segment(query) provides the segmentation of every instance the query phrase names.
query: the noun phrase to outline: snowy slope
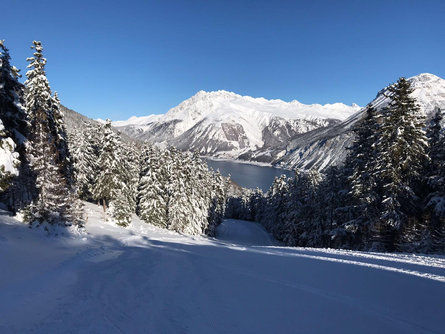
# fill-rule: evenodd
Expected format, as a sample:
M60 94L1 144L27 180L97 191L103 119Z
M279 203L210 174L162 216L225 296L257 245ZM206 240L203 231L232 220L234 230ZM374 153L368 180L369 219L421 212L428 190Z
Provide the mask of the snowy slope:
M221 239L185 236L151 227L135 219L130 228L125 229L101 221L102 214L97 206L87 203L89 215L86 234L55 238L46 236L44 231L31 230L0 211L0 332L7 333L230 333L443 333L445 326L445 257L396 254L386 254L316 249L277 247L263 229L254 223L238 221L226 221L220 228Z
M350 146L352 142L352 136L350 131L356 122L360 120L364 115L364 108L342 122L329 128L319 129L300 135L295 136L286 147L287 154L275 162L276 165L287 168L313 168L321 170L331 165L339 164L344 161L347 153L346 148ZM420 106L421 110L427 117L431 116L433 111L438 107L445 111L445 80L432 74L424 73L407 79L412 83L414 90L413 94ZM388 104L389 100L383 94L387 88L384 88L371 103L377 108L381 108Z
M142 117L133 117L126 121L113 122L113 126L133 137L154 142L166 142L184 150L196 150L203 154L220 157L241 158L251 159L255 156L254 152L260 149L274 148L281 145L296 134L327 126L339 120L343 120L359 109L357 105L348 106L340 103L321 105L317 104L305 105L295 100L291 102L285 102L281 100L267 100L263 98L254 98L225 91L208 92L200 91L194 96L168 111L165 115L153 115Z

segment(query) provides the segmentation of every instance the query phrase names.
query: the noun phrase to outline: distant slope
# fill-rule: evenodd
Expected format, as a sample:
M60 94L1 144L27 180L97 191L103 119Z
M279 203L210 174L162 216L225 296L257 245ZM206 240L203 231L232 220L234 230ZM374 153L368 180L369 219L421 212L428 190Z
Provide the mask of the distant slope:
M94 120L62 105L61 106L61 111L63 112L65 125L67 130L68 134L72 133L75 131L82 131L86 128L86 124L100 125L101 123L96 120ZM114 130L119 133L122 139L127 142L136 141L132 138L125 134L115 129Z
M208 92L200 91L194 96L168 111L165 115L154 115L142 117L133 117L126 121L113 122L113 126L132 137L157 143L165 143L173 145L183 150L195 150L204 155L219 157L269 162L274 160L284 153L276 148L281 147L291 138L298 134L335 124L349 116L361 108L356 105L349 106L339 103L323 105L316 104L306 105L297 101L287 102L280 100L267 100L263 98L254 98L225 91Z
M344 160L347 154L346 148L350 146L352 142L352 136L351 129L364 115L364 109L362 109L344 121L331 127L323 129L319 129L303 134L295 136L286 146L286 155L274 162L275 165L289 169L300 168L307 169L311 168L322 170L331 165L341 164ZM424 73L407 79L412 83L414 90L413 95L417 100L421 108L422 113L429 118L437 106L445 111L445 80L432 74ZM387 88L385 88L380 91L375 99L370 103L378 109L380 109L388 104L389 100L384 94Z

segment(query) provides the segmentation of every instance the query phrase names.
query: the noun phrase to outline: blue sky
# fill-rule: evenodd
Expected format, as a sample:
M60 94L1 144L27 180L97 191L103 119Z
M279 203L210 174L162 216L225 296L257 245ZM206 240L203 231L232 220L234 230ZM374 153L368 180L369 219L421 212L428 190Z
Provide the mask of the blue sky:
M420 1L327 1L241 1L187 0L177 1L93 1L32 1L2 0L0 26L0 39L5 39L15 65L26 72L26 58L32 54L29 48L33 39L43 41L45 55L48 60L47 73L52 89L58 91L63 104L92 118L126 119L133 115L141 116L153 113L163 113L201 90L209 91L223 89L255 97L278 98L288 101L296 99L303 103L332 103L337 102L365 104L374 98L378 90L401 77L426 72L445 77L445 1L424 0Z

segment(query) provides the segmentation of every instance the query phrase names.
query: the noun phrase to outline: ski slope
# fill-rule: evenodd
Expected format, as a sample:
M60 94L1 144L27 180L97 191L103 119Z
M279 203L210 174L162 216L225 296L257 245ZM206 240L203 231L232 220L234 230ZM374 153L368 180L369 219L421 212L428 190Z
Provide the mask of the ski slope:
M258 224L227 219L219 228L218 239L185 236L156 228L141 222L135 217L131 226L125 229L103 221L103 215L97 206L87 203L88 219L85 233L67 233L63 236L55 236L42 230L32 230L0 211L0 333L274 333L445 333L445 258L438 256L424 256L280 247Z

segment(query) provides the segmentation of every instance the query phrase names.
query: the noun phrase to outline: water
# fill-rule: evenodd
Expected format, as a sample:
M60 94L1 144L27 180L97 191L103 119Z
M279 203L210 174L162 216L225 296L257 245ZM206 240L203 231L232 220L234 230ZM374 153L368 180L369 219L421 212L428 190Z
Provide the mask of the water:
M229 161L214 160L206 159L207 165L215 170L219 169L219 170L223 176L227 176L230 174L232 180L243 187L254 189L258 187L265 192L270 188L275 177L284 174L290 177L294 176L294 172L282 169L265 166L260 166Z

